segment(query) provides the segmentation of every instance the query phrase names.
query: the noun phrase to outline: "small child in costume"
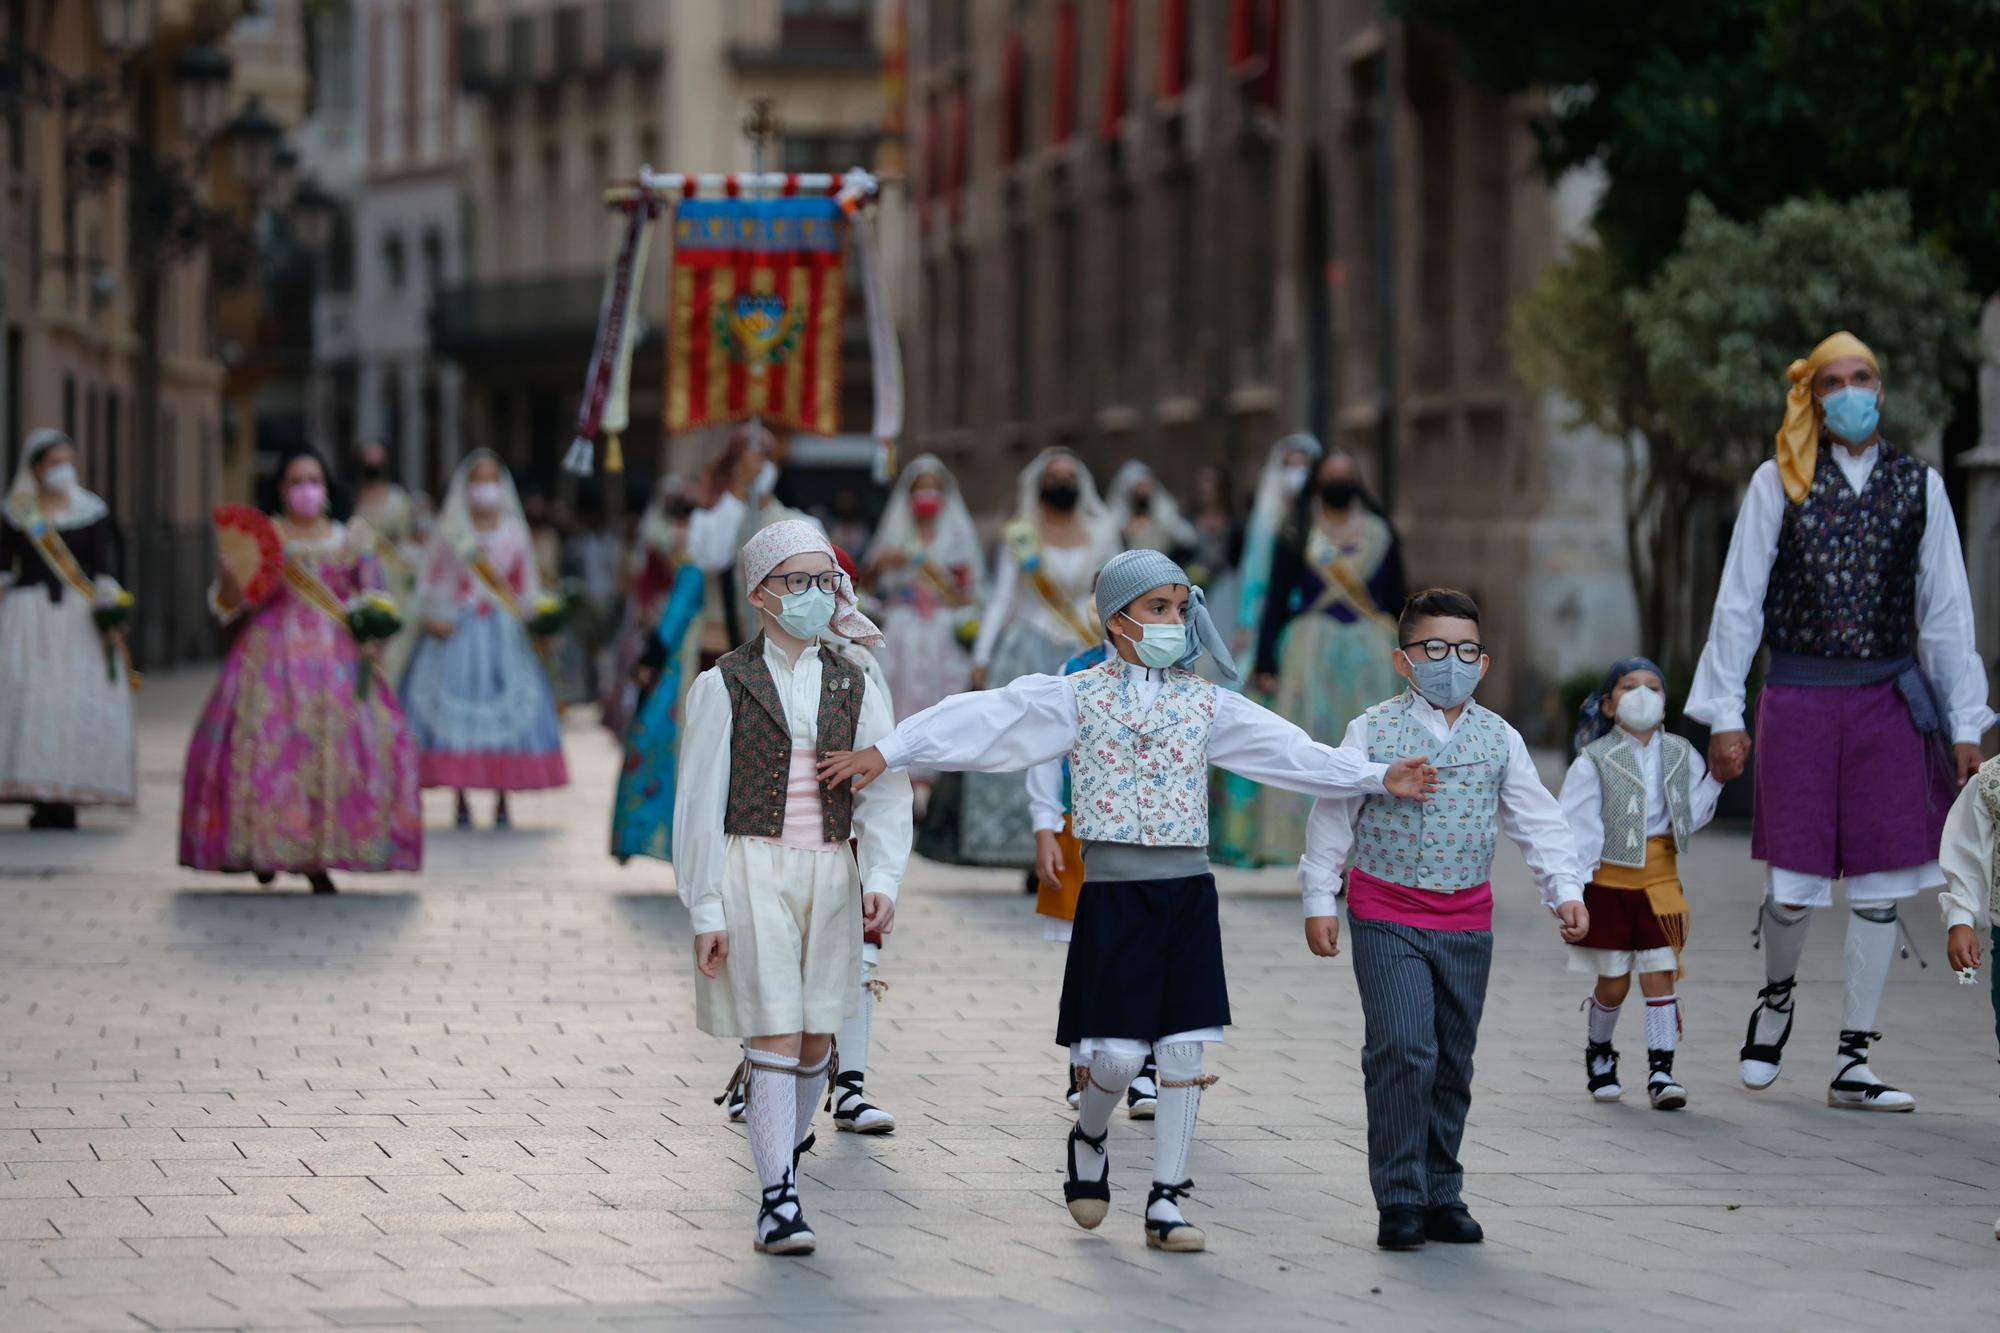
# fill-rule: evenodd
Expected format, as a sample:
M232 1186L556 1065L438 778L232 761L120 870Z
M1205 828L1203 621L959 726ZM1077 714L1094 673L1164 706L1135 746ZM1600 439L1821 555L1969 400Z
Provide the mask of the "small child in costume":
M1986 761L1955 799L1944 826L1940 858L1947 885L1938 898L1947 934L1947 952L1951 966L1965 981L1976 981L1976 971L1985 961L1979 936L1981 926L1989 927L1995 951L2000 951L2000 833L2000 758ZM1996 1037L2000 1039L2000 970L1996 970L1992 992L1996 1021Z
M1343 883L1353 921L1354 970L1365 1019L1364 1070L1371 1185L1380 1211L1377 1244L1386 1250L1416 1249L1426 1242L1475 1243L1484 1233L1461 1200L1463 1172L1457 1157L1471 1100L1472 1061L1492 957L1490 865L1502 830L1521 847L1546 907L1557 917L1563 940L1582 941L1589 926L1571 834L1517 731L1471 698L1490 665L1476 603L1463 593L1433 589L1409 599L1399 620L1395 671L1410 684L1404 694L1368 710L1348 726L1341 749L1380 764L1425 755L1440 777L1441 790L1429 804L1378 795L1319 801L1310 816L1300 872L1308 948L1319 957L1337 956Z
M1044 918L1045 939L1067 945L1071 939L1075 914L1085 875L1081 842L1076 838L1070 808L1070 776L1067 760L1057 759L1030 769L1027 778L1030 812L1036 838L1037 914ZM1152 1120L1157 1110L1157 1070L1155 1057L1150 1055L1126 1092L1128 1116L1140 1120ZM1099 666L1113 654L1109 644L1101 643L1066 659L1059 674L1067 676ZM1067 1099L1073 1110L1079 1103L1088 1064L1070 1052Z
M997 689L953 696L905 721L874 749L830 756L821 776L862 786L910 765L943 771L1018 772L1068 754L1073 786L1073 816L1087 866L1069 949L1056 1040L1088 1062L1088 1078L1068 1143L1065 1197L1074 1221L1095 1229L1109 1211L1108 1121L1148 1056L1157 1052L1159 1077L1152 1186L1143 1231L1149 1248L1183 1252L1205 1249L1204 1232L1188 1223L1178 1205L1193 1187L1185 1174L1202 1090L1215 1080L1202 1074L1204 1045L1221 1040L1230 1017L1213 878L1207 864L1209 764L1318 797L1394 792L1416 801L1435 785L1436 774L1418 757L1387 765L1320 745L1291 723L1187 669L1205 650L1232 679L1235 668L1189 575L1164 554L1143 550L1118 555L1102 567L1094 600L1118 656L1068 676L1027 675Z
M912 838L911 791L902 778L864 792L818 778L819 755L872 743L893 728L892 706L859 665L817 637L828 627L851 642L880 642L879 631L855 606L852 585L823 534L813 524L788 519L761 530L742 549L739 566L764 630L696 679L687 703L674 822L674 865L695 933L697 1025L714 1036L749 1039L746 1121L763 1199L754 1230L755 1249L765 1253L810 1254L816 1241L802 1211L794 1173L799 1154L811 1146L811 1120L826 1086L833 1034L855 1007L862 977L864 931L889 932Z
M1676 982L1684 973L1678 959L1687 939L1688 911L1677 869L1677 855L1714 816L1721 788L1692 744L1662 729L1666 709L1664 673L1645 657L1630 657L1613 664L1601 689L1587 701L1578 738L1582 748L1565 777L1560 800L1574 837L1577 859L1590 878L1583 893L1591 930L1575 947L1575 958L1585 961L1599 980L1585 1003L1587 1013L1586 1086L1596 1101L1615 1102L1623 1095L1611 1039L1635 970L1645 1002L1645 1029L1649 1059L1648 1096L1654 1110L1677 1110L1686 1104L1686 1092L1672 1075L1681 1026Z

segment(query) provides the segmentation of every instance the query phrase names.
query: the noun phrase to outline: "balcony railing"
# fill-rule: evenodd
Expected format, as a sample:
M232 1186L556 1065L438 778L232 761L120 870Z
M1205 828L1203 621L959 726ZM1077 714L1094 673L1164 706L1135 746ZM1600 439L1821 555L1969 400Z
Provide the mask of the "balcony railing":
M468 27L463 35L460 62L462 88L468 93L502 95L521 89L625 69L641 73L656 72L664 63L666 48L664 7L652 0L599 0L593 5L571 5L549 13L525 15Z
M525 351L553 346L580 347L577 364L581 368L595 333L604 283L602 272L583 272L481 283L440 291L431 311L432 344L444 355L455 357Z

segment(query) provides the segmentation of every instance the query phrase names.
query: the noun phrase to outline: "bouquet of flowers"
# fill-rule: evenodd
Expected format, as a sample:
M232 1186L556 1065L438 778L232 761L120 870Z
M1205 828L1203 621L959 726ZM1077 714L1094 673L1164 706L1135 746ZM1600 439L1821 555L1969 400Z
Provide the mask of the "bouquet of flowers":
M358 643L365 645L386 640L394 636L402 627L401 614L394 600L383 592L371 590L358 594L346 603L346 619L349 630ZM363 698L367 697L370 681L376 672L372 662L364 662L357 676L357 694Z
M105 656L108 681L116 682L118 651L111 637L114 631L121 629L128 623L135 603L134 595L106 578L99 589L93 603L93 618L100 633L105 639Z
M525 619L525 626L530 635L539 639L551 638L564 628L573 613L574 605L571 600L556 592L543 592L535 598Z

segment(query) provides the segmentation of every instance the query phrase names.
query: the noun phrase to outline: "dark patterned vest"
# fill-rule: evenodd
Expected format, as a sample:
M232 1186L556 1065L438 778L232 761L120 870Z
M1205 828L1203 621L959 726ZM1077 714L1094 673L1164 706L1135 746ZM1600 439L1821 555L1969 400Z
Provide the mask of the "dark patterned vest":
M1915 599L1920 545L1927 518L1928 466L1919 458L1884 443L1863 492L1855 495L1827 446L1820 451L1811 488L1802 502L1786 505L1764 606L1766 644L1775 651L1828 659L1892 660L1912 653L1916 635Z
M729 694L733 719L724 832L734 836L774 838L782 834L793 745L789 727L771 672L764 658L765 638L761 636L723 656L716 665ZM819 753L852 749L865 683L864 673L829 646L819 645L822 679L817 735ZM851 782L832 788L821 787L823 835L828 842L845 843L851 836L853 799Z

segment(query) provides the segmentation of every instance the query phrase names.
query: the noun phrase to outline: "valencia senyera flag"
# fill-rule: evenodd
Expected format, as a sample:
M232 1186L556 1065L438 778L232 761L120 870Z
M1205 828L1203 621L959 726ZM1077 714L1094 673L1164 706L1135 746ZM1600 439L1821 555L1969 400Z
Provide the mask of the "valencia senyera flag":
M793 196L764 199L688 199L677 204L667 343L666 427L671 433L756 416L771 424L818 434L834 434L839 428L840 351L844 288L841 209L833 198Z

